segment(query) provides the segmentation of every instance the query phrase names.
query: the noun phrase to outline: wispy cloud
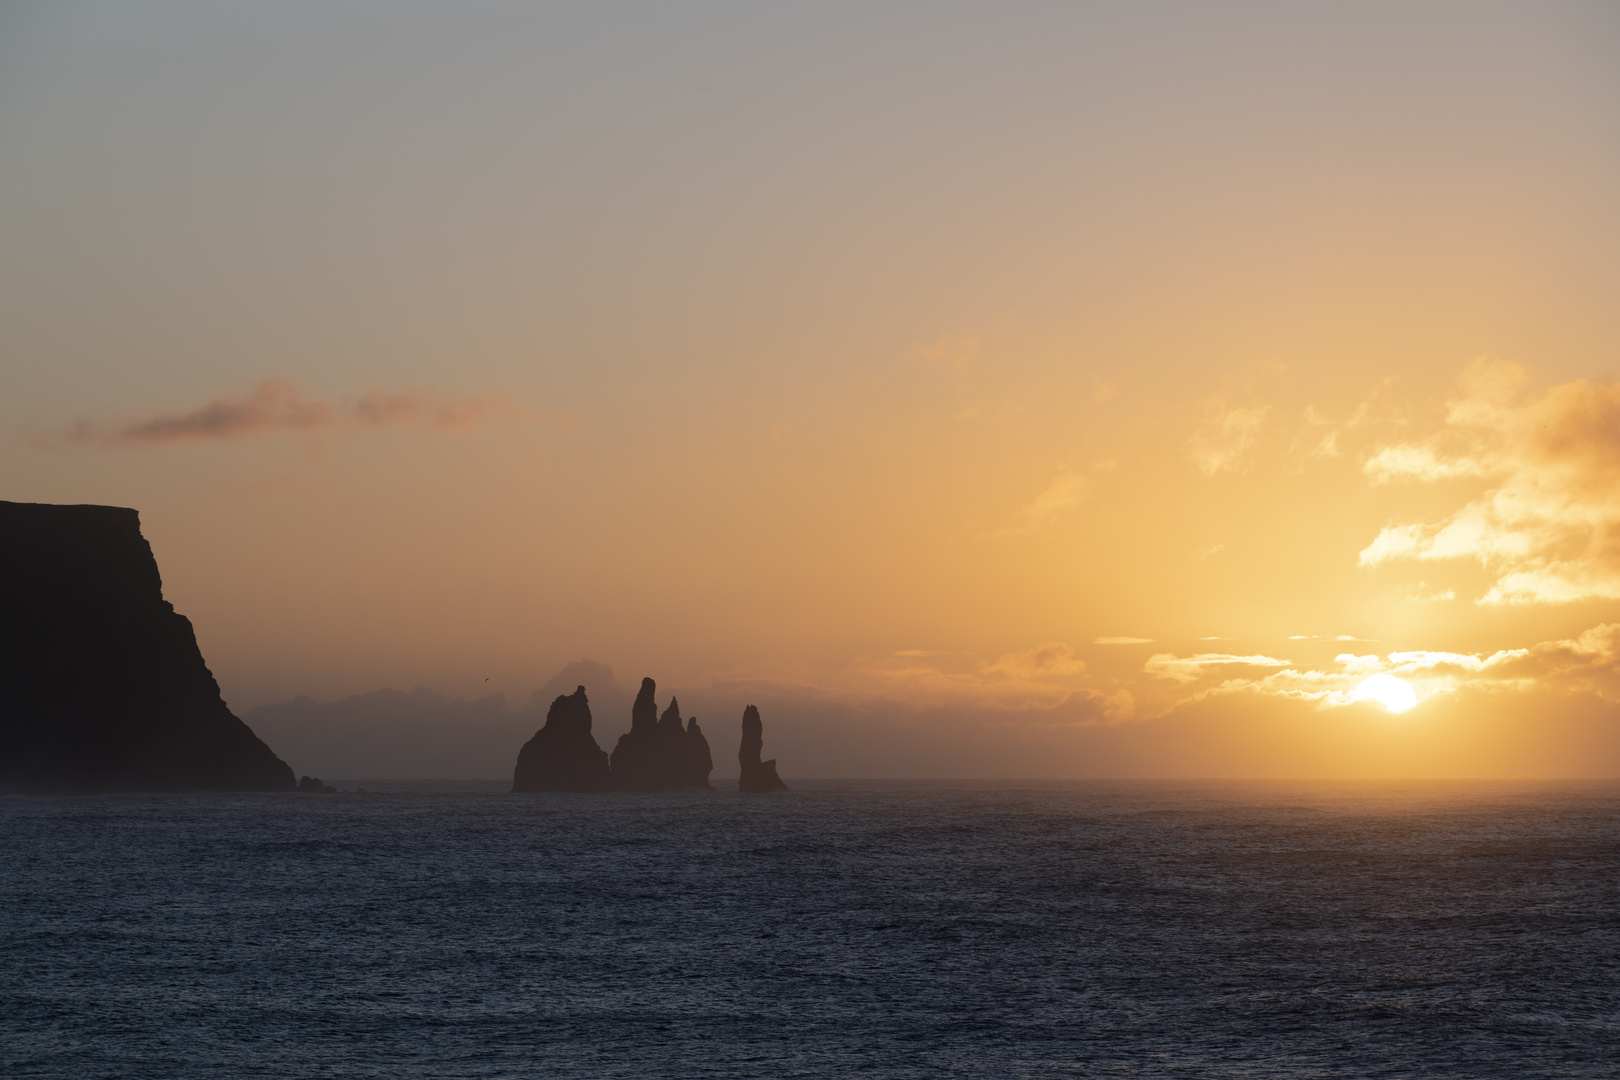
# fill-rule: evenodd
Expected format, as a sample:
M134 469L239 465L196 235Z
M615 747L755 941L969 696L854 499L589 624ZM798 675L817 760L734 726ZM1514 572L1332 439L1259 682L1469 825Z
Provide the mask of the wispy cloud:
M1027 529L1037 529L1064 515L1078 507L1092 484L1081 472L1063 471L1058 474L1039 495L1022 507L1019 513L1020 520Z
M344 412L355 423L370 426L420 426L439 431L455 431L467 429L494 418L513 415L518 411L512 400L501 394L489 394L459 399L441 399L419 392L398 392L370 391L358 398Z
M242 439L277 433L312 433L342 425L361 428L414 427L440 432L466 429L498 417L524 415L512 400L498 393L460 399L444 398L421 391L369 391L356 398L336 403L310 397L289 380L274 377L260 382L243 396L217 398L190 410L113 423L79 422L68 436L74 442L129 446L167 446L201 442Z
M1211 477L1222 472L1238 472L1248 468L1250 455L1269 410L1268 406L1256 403L1231 406L1224 399L1216 398L1205 403L1205 421L1188 440L1188 450L1196 466L1203 475Z
M1240 655L1217 653L1204 653L1182 658L1168 652L1151 656L1144 666L1144 671L1157 677L1184 683L1190 683L1206 676L1212 671L1236 667L1255 667L1268 668L1287 667L1291 662L1263 655Z
M1538 397L1527 394L1523 372L1512 364L1478 361L1463 375L1463 395L1449 404L1445 430L1428 441L1383 447L1365 461L1364 472L1376 483L1404 481L1433 482L1462 477L1486 478L1495 485L1440 521L1398 523L1384 528L1360 554L1360 564L1373 567L1392 560L1474 559L1497 575L1481 603L1551 603L1620 598L1620 443L1620 387L1581 380L1555 387Z

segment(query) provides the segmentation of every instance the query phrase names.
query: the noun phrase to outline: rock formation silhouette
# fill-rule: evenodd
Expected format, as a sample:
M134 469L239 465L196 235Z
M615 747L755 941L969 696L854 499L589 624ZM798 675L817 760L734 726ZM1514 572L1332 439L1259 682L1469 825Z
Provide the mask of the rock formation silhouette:
M599 747L591 733L592 719L584 686L579 686L573 695L560 695L552 702L543 727L521 748L514 771L512 792L567 791L607 791L614 787L608 754Z
M325 784L318 778L307 776L303 776L298 780L297 791L306 793L327 794L336 793L336 788Z
M788 790L787 785L778 777L775 759L762 762L761 757L763 743L761 718L758 709L752 705L747 705L742 720L742 738L739 752L740 772L738 786L739 792L767 792Z
M713 767L711 751L695 717L690 718L683 729L677 701L672 697L671 703L660 723L660 735L666 749L670 786L710 788L709 776Z
M621 791L648 791L674 787L711 787L708 778L713 766L708 743L694 719L685 727L674 698L660 720L657 715L654 680L645 677L633 706L631 731L621 737L611 756L612 786Z
M191 624L163 599L159 570L133 509L87 505L0 503L0 790L33 792L140 790L293 790L295 774L228 709L198 647Z
M712 788L709 778L713 768L712 754L709 745L694 716L688 721L681 775L681 786Z

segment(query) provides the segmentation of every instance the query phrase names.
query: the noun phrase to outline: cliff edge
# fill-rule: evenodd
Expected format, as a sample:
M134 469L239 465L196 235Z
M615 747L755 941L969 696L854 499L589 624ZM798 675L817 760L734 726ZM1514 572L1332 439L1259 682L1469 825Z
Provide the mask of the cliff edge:
M191 624L163 600L159 570L133 509L87 505L67 506L0 502L0 790L28 792L140 790L294 790L294 774L225 704L199 650Z

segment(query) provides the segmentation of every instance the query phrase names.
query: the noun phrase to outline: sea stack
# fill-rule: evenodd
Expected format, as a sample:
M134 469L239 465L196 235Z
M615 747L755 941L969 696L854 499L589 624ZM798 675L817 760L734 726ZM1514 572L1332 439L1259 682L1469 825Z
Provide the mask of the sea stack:
M632 730L620 738L611 758L612 786L621 791L649 791L675 787L711 787L708 777L713 768L709 746L694 718L689 724L683 724L676 699L672 699L662 718L657 715L654 679L644 678L632 709Z
M742 720L742 738L739 752L740 772L738 786L739 792L754 793L788 790L787 785L778 777L775 759L761 762L761 756L763 743L761 718L758 709L752 705L747 705Z
M292 791L295 775L226 705L198 647L191 624L163 599L159 570L134 509L87 505L53 505L0 502L0 790L25 792L215 790Z
M512 792L571 791L605 791L613 788L608 754L599 747L591 733L592 722L585 687L580 685L573 695L559 695L550 706L544 726L521 748L514 772Z
M685 730L680 735L675 763L676 786L687 787L712 788L709 778L713 765L710 747L697 722L697 718L693 716L687 721ZM676 707L672 698L671 709Z

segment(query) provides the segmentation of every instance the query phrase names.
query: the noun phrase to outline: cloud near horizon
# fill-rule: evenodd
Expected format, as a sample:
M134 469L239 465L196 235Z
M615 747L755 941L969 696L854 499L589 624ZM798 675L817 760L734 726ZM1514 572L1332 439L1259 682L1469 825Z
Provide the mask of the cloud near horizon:
M1098 687L1088 675L1088 664L1065 642L1049 642L1024 652L1005 654L988 661L906 650L877 661L863 661L859 666L860 673L876 680L879 699L898 691L902 696L891 703L896 707L935 706L947 703L971 703L995 709L1063 715L1067 722L1115 723L1134 718L1137 699L1126 687Z
M132 446L164 446L220 440L233 440L278 433L313 433L341 425L353 428L411 427L440 432L465 430L492 419L525 415L515 402L501 393L449 400L421 391L368 391L351 400L334 403L307 396L290 379L270 378L259 382L246 396L217 398L189 411L163 414L110 426L81 422L70 435L71 442Z
M1289 666L1290 661L1259 655L1244 656L1231 654L1209 653L1198 654L1190 657L1181 657L1168 653L1154 654L1145 664L1143 670L1148 674L1182 683L1191 683L1207 675L1213 670L1221 670L1232 666L1272 668Z
M1470 688L1513 692L1539 689L1565 693L1587 693L1611 703L1620 702L1620 624L1610 623L1591 627L1576 638L1545 641L1529 647L1478 654L1431 651L1397 651L1386 655L1343 653L1334 658L1339 670L1298 669L1287 662L1263 656L1245 657L1210 654L1182 658L1169 654L1154 655L1144 666L1145 673L1177 682L1189 688L1200 682L1205 684L1169 707L1168 711L1215 696L1246 693L1312 702L1324 709L1359 702L1355 687L1372 675L1389 674L1410 682L1421 700ZM1243 667L1282 667L1268 675L1231 675L1228 670Z
M1473 559L1496 575L1481 604L1565 603L1593 599L1620 599L1620 441L1620 387L1581 380L1556 386L1537 397L1527 393L1525 373L1517 365L1480 360L1463 372L1463 395L1449 403L1444 430L1429 440L1385 446L1365 460L1364 473L1375 484L1483 479L1494 485L1440 521L1399 523L1385 527L1359 555L1360 564L1371 568L1395 560Z

